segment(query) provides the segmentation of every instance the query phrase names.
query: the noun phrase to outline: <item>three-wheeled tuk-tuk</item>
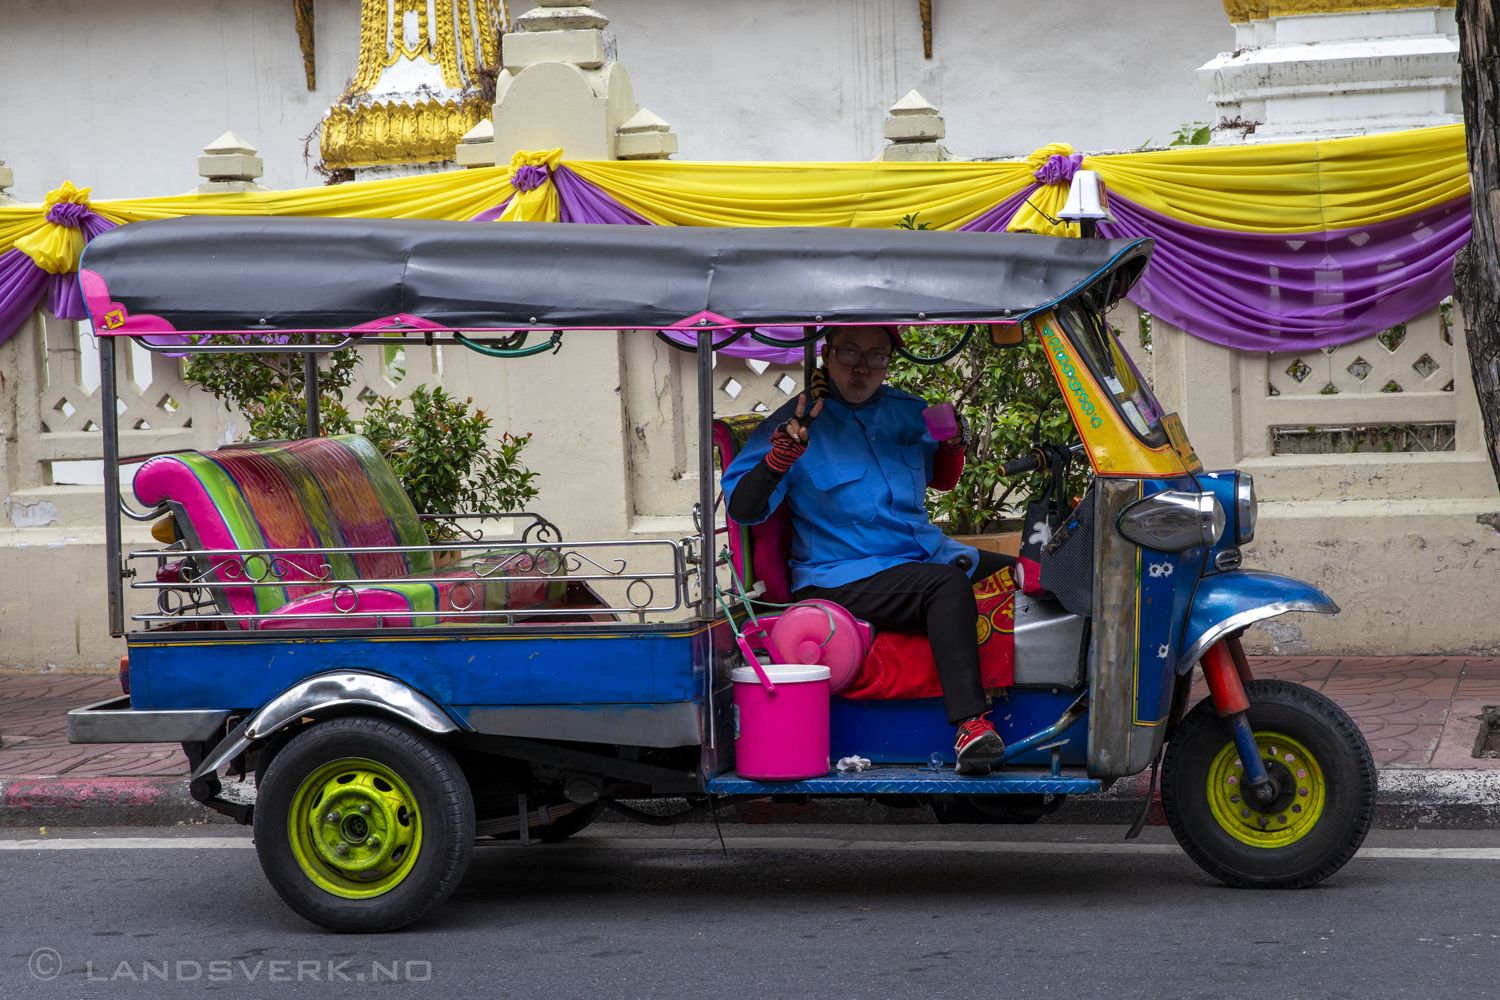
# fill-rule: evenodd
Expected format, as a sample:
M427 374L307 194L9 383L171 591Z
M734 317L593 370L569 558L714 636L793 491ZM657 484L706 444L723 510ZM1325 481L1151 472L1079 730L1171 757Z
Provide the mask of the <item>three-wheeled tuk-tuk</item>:
M606 808L651 821L629 802L659 796L688 802L672 821L707 816L715 803L765 795L854 796L932 806L947 821L1022 821L1159 764L1165 816L1183 849L1210 874L1235 887L1309 886L1339 869L1359 847L1372 820L1376 772L1358 728L1324 696L1287 682L1253 679L1237 638L1250 624L1291 611L1337 613L1333 600L1309 584L1240 566L1257 524L1254 485L1243 472L1202 470L1179 420L1161 409L1103 318L1148 265L1152 241L865 229L739 229L208 217L131 223L92 240L79 273L101 355L110 624L128 643L127 695L69 713L73 742L179 742L186 750L195 798L254 827L259 858L276 891L303 917L338 931L388 930L412 923L454 891L481 836L544 843L569 837ZM712 354L769 327L805 327L808 365L820 326L960 324L999 352L1037 335L1075 423L1092 478L1041 567L1046 592L999 594L996 614L979 625L1011 645L1008 684L993 694L1007 755L991 774L964 777L952 771L952 731L938 697L832 697L829 710L831 756L862 755L873 767L781 782L737 774L731 672L746 662L741 629L775 597L778 549L725 520L714 478L746 419L714 420ZM691 537L567 542L547 518L527 513L476 518L415 510L381 454L358 435L318 437L316 377L307 380L310 438L136 458L132 505L120 496L115 343L123 335L156 352L304 353L311 374L319 356L363 341L454 345L524 364L565 365L570 338L664 335L696 352L698 498ZM121 517L150 522L161 546L122 552ZM254 806L225 798L220 771L256 775ZM1066 451L1041 449L1012 463L1010 472L1068 460ZM1211 697L1187 705L1194 666L1201 664ZM434 546L423 527L437 518L454 526ZM126 621L131 593L155 599Z

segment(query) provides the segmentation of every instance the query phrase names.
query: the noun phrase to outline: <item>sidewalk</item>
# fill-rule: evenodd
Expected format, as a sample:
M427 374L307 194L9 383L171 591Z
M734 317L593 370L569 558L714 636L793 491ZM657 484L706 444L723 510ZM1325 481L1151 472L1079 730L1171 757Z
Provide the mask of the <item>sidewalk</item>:
M1500 705L1500 658L1430 657L1374 658L1250 658L1255 676L1286 679L1323 692L1347 711L1364 732L1382 776L1377 825L1396 828L1420 826L1456 828L1500 826L1500 760L1472 757L1484 705ZM191 800L186 789L187 761L176 745L71 745L66 741L66 711L120 693L115 675L47 674L0 674L0 826L145 824L221 821ZM931 822L926 812L818 799L806 804L749 803L741 809L744 822ZM1073 798L1051 822L1129 822L1143 805L1145 775L1119 783L1104 795ZM1207 695L1199 675L1192 700Z

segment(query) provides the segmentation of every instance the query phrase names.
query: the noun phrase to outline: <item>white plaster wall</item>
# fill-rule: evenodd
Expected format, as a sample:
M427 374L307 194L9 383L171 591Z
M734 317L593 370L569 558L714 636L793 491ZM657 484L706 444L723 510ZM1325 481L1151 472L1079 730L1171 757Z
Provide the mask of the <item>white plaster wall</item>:
M934 59L923 60L916 0L601 0L640 103L664 117L681 137L681 160L870 160L879 152L884 108L916 87L947 116L947 146L958 156L1022 155L1047 142L1066 141L1083 150L1167 141L1177 124L1210 116L1195 68L1232 44L1233 31L1219 5L1195 0L1141 0L1119 5L1070 0L1047 4L1009 0L934 0ZM358 0L317 0L318 91L308 93L289 0L0 0L0 158L16 170L15 197L34 202L67 178L104 198L174 195L195 188L200 147L230 128L261 149L267 186L282 189L321 184L302 161L303 141L355 71L358 45ZM512 0L512 15L523 13L527 0Z
M260 149L265 165L264 183L272 188L316 187L322 180L302 163L303 141L355 72L358 52L358 0L316 0L317 92L308 92L290 0L0 0L0 158L15 170L14 197L35 202L66 179L93 189L94 198L160 196L191 192L199 182L196 162L203 146L230 128Z
M1211 111L1194 71L1207 57L1233 47L1234 31L1220 4L1203 0L1134 0L1125 4L1093 0L934 0L933 60L924 60L917 0L597 0L596 7L608 15L639 103L666 119L681 136L681 160L871 160L883 145L884 109L915 87L946 116L947 148L960 157L1022 155L1050 142L1066 141L1083 150L1135 147L1148 140L1165 144L1181 123L1209 119Z

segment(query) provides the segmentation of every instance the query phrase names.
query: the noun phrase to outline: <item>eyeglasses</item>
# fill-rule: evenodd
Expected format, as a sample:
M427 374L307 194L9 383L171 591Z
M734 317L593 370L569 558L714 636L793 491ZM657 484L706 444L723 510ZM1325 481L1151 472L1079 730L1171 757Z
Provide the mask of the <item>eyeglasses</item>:
M841 364L853 367L863 360L869 369L876 370L882 370L888 368L891 358L891 354L882 352L864 353L850 349L837 349L832 352L835 359Z

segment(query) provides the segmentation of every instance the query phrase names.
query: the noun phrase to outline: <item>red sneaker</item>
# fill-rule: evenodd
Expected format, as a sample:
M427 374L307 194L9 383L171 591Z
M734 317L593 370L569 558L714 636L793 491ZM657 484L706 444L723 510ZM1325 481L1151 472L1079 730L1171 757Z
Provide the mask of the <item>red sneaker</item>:
M987 774L1004 753L1005 744L988 718L989 712L959 724L955 745L957 774Z

